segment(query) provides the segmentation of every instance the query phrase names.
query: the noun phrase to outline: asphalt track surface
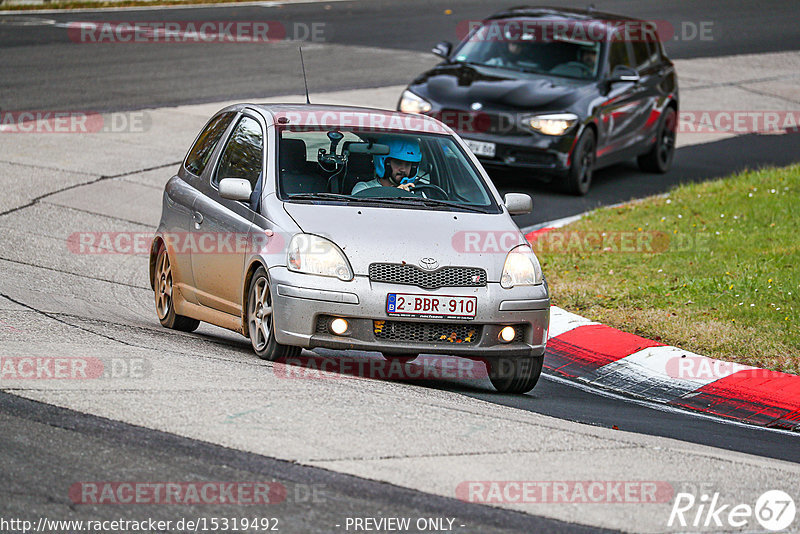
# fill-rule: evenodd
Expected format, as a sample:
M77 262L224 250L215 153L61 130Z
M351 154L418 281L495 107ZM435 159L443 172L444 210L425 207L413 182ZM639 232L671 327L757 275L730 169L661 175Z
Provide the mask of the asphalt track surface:
M65 30L51 25L19 25L20 20L40 17L61 22L80 20L270 20L326 23L326 48L334 51L311 60L309 81L313 92L406 83L416 72L411 61L400 68L389 64L368 72L353 69L348 57L335 46L408 50L411 59L440 39L454 40L457 21L480 18L505 5L485 2L340 2L262 7L230 7L152 11L147 10L39 15L21 13L0 18L0 107L4 110L45 109L124 110L299 92L295 46L285 46L267 58L255 45L177 45L165 48L148 45L80 46L66 39ZM125 473L130 479L159 477L184 481L190 476L221 480L247 480L249 476L272 477L287 484L322 484L335 495L320 506L298 501L285 518L291 528L313 530L342 516L397 515L447 515L460 518L484 532L583 531L581 526L458 501L325 470L298 465L25 400L1 393L0 478L8 482L0 491L0 495L28 495L20 509L3 510L4 515L42 513L65 494L64 481L114 477L113 473ZM677 412L664 412L545 379L527 396L503 396L455 383L419 384L419 387L441 389L499 404L581 423L670 438L800 463L795 440L784 434L723 423ZM602 205L661 192L678 183L720 177L737 170L773 164L783 165L800 160L800 135L741 137L679 149L674 169L664 176L642 175L631 162L598 172L591 193L582 199L553 194L548 187L516 174L498 173L495 177L500 190L524 190L534 195L534 213L517 221L520 227L569 215ZM800 49L795 2L728 2L603 2L602 9L673 23L714 21L714 40L667 42L668 54L677 59ZM114 507L91 509L92 518L114 517Z

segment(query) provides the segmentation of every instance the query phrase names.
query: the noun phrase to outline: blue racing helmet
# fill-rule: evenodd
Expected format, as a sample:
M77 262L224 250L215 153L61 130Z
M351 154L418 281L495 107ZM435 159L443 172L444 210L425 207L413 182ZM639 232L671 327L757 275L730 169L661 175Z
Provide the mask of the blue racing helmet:
M418 165L421 160L421 153L418 141L416 139L404 138L390 138L379 142L389 147L389 154L385 155L377 155L373 156L376 175L380 178L391 175L391 170L387 171L389 163L386 159L390 158L413 163L409 174L409 178L414 178L418 170Z

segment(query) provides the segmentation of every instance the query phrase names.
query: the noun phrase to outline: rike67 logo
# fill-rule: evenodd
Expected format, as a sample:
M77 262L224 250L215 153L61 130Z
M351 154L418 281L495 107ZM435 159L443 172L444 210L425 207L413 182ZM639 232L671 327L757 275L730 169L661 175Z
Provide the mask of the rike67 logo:
M721 528L741 528L746 526L751 529L755 527L752 523L753 518L764 529L775 532L784 530L790 527L795 519L796 511L795 503L791 496L780 490L770 490L758 497L754 506L744 503L733 505L722 501L719 491L710 495L705 493L698 499L691 493L677 493L673 505L667 524L668 527L681 527L708 528L714 530Z

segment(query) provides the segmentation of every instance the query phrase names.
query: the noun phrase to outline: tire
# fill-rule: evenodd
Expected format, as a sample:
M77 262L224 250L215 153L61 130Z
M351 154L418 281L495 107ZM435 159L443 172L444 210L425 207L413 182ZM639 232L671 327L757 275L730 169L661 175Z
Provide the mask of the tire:
M543 356L538 357L498 358L489 362L489 377L492 384L500 393L526 393L532 390L537 383L541 374L543 363Z
M661 121L655 143L647 153L642 155L637 158L637 163L642 171L662 174L668 171L674 157L675 147L677 115L674 108L668 107L665 111Z
M162 325L167 328L187 332L192 332L198 328L200 321L192 318L176 314L172 297L173 289L173 282L170 259L165 247L162 242L157 255L154 284L155 288L155 303L157 315Z
M247 322L249 335L254 352L262 359L272 361L282 358L289 358L298 356L302 348L283 345L276 342L274 334L274 316L269 282L266 271L263 267L259 267L253 275L250 282L247 295Z
M596 159L596 138L594 132L591 128L586 128L580 137L575 146L572 159L572 163L566 176L562 184L564 191L572 195L582 196L587 194L591 185Z

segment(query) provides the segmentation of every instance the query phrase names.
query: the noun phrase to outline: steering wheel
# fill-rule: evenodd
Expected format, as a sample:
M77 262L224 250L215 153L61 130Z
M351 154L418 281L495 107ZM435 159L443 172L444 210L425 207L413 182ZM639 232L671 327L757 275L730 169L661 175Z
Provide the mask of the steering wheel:
M434 198L439 196L438 200L449 200L449 195L442 188L436 185L432 184L416 184L411 190L415 193L420 192L421 194L423 190L433 191L437 193ZM423 197L428 198L428 196L423 194Z

